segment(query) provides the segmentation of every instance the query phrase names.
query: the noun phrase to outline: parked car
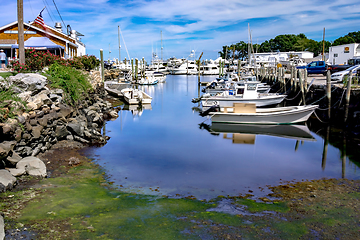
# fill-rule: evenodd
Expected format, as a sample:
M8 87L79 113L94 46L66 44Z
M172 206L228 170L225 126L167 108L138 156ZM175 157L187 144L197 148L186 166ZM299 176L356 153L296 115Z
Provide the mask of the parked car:
M360 70L360 65L355 65L343 71L337 72L332 74L331 77L331 81L335 83L338 82L343 82L344 78L344 77L348 75L351 70L354 76L358 74L358 70Z
M328 68L326 63L324 62L326 61L313 61L311 62L305 66L298 66L297 69L302 69L306 68L308 74L321 74L326 75L327 69Z
M332 75L333 73L343 71L350 68L351 67L353 66L351 65L345 65L342 64L338 65L329 65L328 68L328 72L329 70Z

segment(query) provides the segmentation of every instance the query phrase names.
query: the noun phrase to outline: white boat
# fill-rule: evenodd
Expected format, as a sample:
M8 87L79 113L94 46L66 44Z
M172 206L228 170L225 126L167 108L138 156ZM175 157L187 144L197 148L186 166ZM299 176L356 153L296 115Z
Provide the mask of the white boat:
M255 104L249 104L237 103L232 107L225 107L220 109L220 112L213 112L211 115L211 119L213 123L217 122L222 123L229 123L252 124L290 124L299 123L307 121L310 116L318 107L318 105L298 106L279 107L271 108L256 108Z
M229 90L221 93L217 95L213 96L205 94L201 97L201 103L204 108L215 106L224 107L232 107L234 103L254 103L258 107L260 107L278 104L283 101L286 95L282 95L277 93L258 93L258 83L249 83L247 82L241 83L231 86Z
M171 74L178 75L183 75L187 74L191 75L196 74L198 73L197 66L193 60L186 60L180 65L176 66L171 69Z
M135 104L151 104L152 98L152 97L143 91L141 90L130 88L126 88L120 91L122 92L125 101L130 105Z
M156 71L145 71L145 76L154 77L156 81L157 79L158 83L162 83L166 81L166 75L164 73Z
M145 77L141 77L141 78L137 80L137 83L141 85L154 85L158 83L158 82L157 78L153 75L146 75Z
M217 64L212 60L208 61L206 61L204 65L200 66L200 73L204 75L219 75L220 70Z
M122 97L123 95L121 91L123 89L131 87L131 83L124 82L106 81L104 83L104 89L110 94L117 97Z

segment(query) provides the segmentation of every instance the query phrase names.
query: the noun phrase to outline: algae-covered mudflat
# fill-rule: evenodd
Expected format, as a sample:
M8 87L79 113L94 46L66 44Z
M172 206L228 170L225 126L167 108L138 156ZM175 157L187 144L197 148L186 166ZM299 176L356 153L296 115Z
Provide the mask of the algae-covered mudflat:
M42 156L49 166L56 165L57 169L52 177L40 180L24 178L18 191L1 193L1 210L5 214L7 239L17 239L22 236L26 239L358 239L360 235L359 229L360 219L360 181L341 179L327 179L294 183L284 183L278 186L270 187L271 194L256 200L252 199L251 195L227 197L222 196L208 201L185 198L176 199L163 196L126 193L113 187L100 167L78 153L76 149L59 148L53 150ZM79 160L77 165L68 165L70 156Z

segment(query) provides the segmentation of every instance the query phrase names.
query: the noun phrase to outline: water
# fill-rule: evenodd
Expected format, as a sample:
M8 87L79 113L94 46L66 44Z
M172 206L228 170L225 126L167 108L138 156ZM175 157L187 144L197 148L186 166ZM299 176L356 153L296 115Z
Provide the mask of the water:
M211 126L211 121L206 117L201 117L196 110L197 104L191 102L192 98L198 97L197 76L178 76L168 75L165 83L152 86L142 86L144 90L154 98L150 108L139 110L133 107L124 106L116 120L107 122L105 132L111 138L105 146L98 148L92 147L88 152L107 172L111 181L120 186L125 191L149 194L160 194L174 197L193 196L200 199L209 199L222 195L236 196L240 194L252 193L258 196L267 194L266 185L275 185L285 181L327 178L340 178L344 176L350 179L360 179L359 164L357 165L347 158L343 158L340 150L329 144L327 151L326 165L323 160L324 140L314 132L304 132L297 129L278 129L262 129L256 128L232 129L227 126ZM215 77L202 78L202 81L209 81ZM289 136L282 137L278 134L285 134ZM256 135L251 133L261 133Z

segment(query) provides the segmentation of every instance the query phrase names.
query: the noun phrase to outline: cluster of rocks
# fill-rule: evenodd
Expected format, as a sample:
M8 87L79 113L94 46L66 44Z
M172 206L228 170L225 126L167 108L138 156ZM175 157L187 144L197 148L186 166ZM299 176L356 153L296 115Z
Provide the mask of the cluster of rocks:
M6 79L0 79L0 90L6 89L11 87L26 104L25 105L19 102L9 102L6 106L11 110L15 112L17 116L14 118L10 118L5 122L0 124L0 170L0 191L5 191L12 188L16 181L13 177L25 174L44 177L46 176L46 168L43 162L34 156L49 149L54 144L63 139L78 141L82 143L97 144L104 144L109 138L101 133L101 129L106 119L115 118L118 116L109 102L103 100L103 96L94 93L81 102L82 103L75 108L64 103L64 92L60 89L51 89L47 88L47 81L46 77L36 74L19 74ZM10 108L14 104L19 106Z

